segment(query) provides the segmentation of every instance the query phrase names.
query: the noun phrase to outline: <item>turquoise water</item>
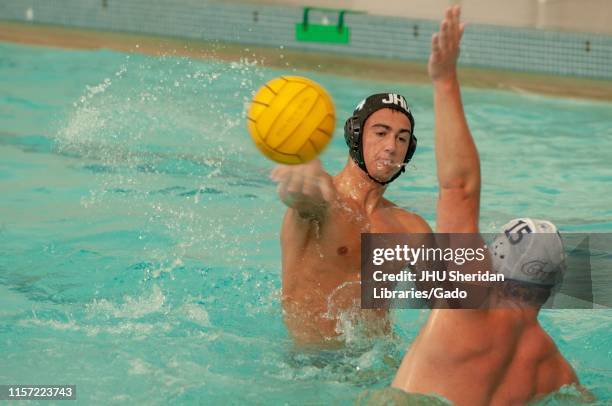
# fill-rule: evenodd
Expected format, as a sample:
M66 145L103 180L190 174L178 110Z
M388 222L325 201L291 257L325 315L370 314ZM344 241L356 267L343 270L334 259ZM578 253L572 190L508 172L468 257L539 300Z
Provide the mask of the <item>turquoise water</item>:
M366 391L388 386L402 354L428 313L408 310L394 312L396 337L370 344L346 327L347 351L321 355L295 352L284 327L280 307L280 252L278 235L283 209L267 176L273 165L257 152L245 132L245 106L255 88L274 76L295 72L262 68L248 60L237 63L170 57L159 58L108 51L78 51L0 44L0 366L0 384L76 384L80 403L166 404L171 403L350 404ZM566 232L612 232L612 104L493 91L465 89L463 102L481 155L483 172L482 229L489 232L516 216L548 218ZM361 98L372 92L396 90L408 96L415 114L419 148L409 171L389 188L388 198L421 215L433 225L437 189L432 145L433 112L430 86L390 85L307 72L329 90L337 103L338 117L345 118ZM612 310L548 310L539 317L583 382L605 404L612 401ZM344 165L347 155L339 119L334 140L321 159L332 174Z

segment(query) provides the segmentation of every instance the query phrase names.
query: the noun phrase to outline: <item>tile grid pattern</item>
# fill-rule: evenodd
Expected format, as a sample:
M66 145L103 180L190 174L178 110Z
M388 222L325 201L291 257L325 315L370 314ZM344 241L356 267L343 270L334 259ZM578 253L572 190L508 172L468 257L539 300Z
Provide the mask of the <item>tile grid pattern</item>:
M295 24L302 21L302 8L232 3L226 4L219 1L203 0L0 0L0 20L13 21L28 21L74 27L219 41L326 52L349 55L419 61L427 61L431 35L438 25L433 21L347 13L345 23L351 30L350 44L325 44L301 42L295 40ZM465 33L462 49L461 60L462 65L607 79L612 79L612 36L595 34L559 32L532 29L479 25L473 24ZM310 18L313 23L320 23L325 16L331 25L336 23L337 14L313 11Z

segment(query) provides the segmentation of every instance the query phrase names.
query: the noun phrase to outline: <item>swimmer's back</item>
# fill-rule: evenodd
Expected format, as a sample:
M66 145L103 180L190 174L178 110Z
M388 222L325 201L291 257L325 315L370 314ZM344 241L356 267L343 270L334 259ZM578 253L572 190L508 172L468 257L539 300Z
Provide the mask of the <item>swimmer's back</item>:
M487 312L464 310L435 310L404 360L393 383L394 387L410 392L439 394L459 405L501 405L524 404L539 394L548 394L566 384L577 383L577 378L571 367L559 352L552 340L536 322L525 323L522 317L514 310L495 310ZM462 313L461 320L457 320L458 311Z
M561 354L552 339L541 327L537 321L523 327L514 348L514 352L511 361L507 366L505 373L492 395L491 405L524 404L539 397L544 396L557 390L564 385L578 383L577 377L572 367Z

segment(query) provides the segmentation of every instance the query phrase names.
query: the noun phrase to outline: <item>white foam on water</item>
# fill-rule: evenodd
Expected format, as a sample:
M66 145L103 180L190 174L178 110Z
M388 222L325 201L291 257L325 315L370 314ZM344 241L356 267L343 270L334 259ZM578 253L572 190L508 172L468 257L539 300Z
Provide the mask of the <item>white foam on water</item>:
M130 400L131 399L129 395L124 394L120 394L112 397L111 400L118 402L126 402Z
M149 374L153 372L153 367L147 362L140 359L129 360L130 367L128 373L132 375L145 375Z
M208 313L202 306L194 303L188 303L179 308L179 313L183 314L190 320L194 322L203 327L211 327L211 325Z
M171 274L176 268L184 265L182 260L179 258L174 258L171 264L167 266L160 266L156 268L152 269L147 269L146 271L147 275L155 279L160 278L161 274L167 273Z
M81 329L74 320L67 321L49 320L35 318L31 319L24 319L19 321L19 324L23 326L39 326L48 327L57 330L66 330L77 331Z
M102 333L106 333L118 335L122 335L126 334L135 336L134 339L139 340L143 340L153 333L168 332L172 330L172 325L168 323L153 323L155 324L148 323L124 322L119 324L110 326L85 326L81 329L89 336L94 336Z
M159 286L153 285L151 291L146 295L139 297L124 296L124 303L117 304L105 299L98 300L94 299L92 303L86 305L86 310L90 315L100 313L118 318L126 318L131 319L138 318L161 311L164 305L166 299Z
M141 359L137 358L128 361L130 366L127 372L131 375L142 376L146 376L148 380L151 380L155 382L159 385L163 385L167 387L172 387L180 392L179 384L183 383L184 379L176 374L172 374L165 372L170 368L166 367L159 368Z
M81 332L89 336L96 336L100 334L127 335L133 336L135 340L143 340L153 333L164 332L169 332L173 326L166 322L150 324L150 323L125 322L115 325L78 325L75 320L63 321L48 319L49 320L35 318L23 319L18 322L19 326L28 327L34 326L39 327L45 327L61 331L66 331Z

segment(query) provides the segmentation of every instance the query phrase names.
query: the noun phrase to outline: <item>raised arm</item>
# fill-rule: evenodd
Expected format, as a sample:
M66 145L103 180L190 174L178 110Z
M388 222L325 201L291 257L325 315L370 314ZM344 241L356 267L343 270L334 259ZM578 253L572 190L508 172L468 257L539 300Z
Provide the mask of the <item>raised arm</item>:
M464 114L456 68L459 52L460 41L465 27L460 21L460 9L458 5L447 9L445 16L440 25L440 31L432 36L432 49L429 61L428 70L434 89L435 145L439 191L436 225L436 232L458 233L478 232L478 226L480 191L480 172L479 157Z

